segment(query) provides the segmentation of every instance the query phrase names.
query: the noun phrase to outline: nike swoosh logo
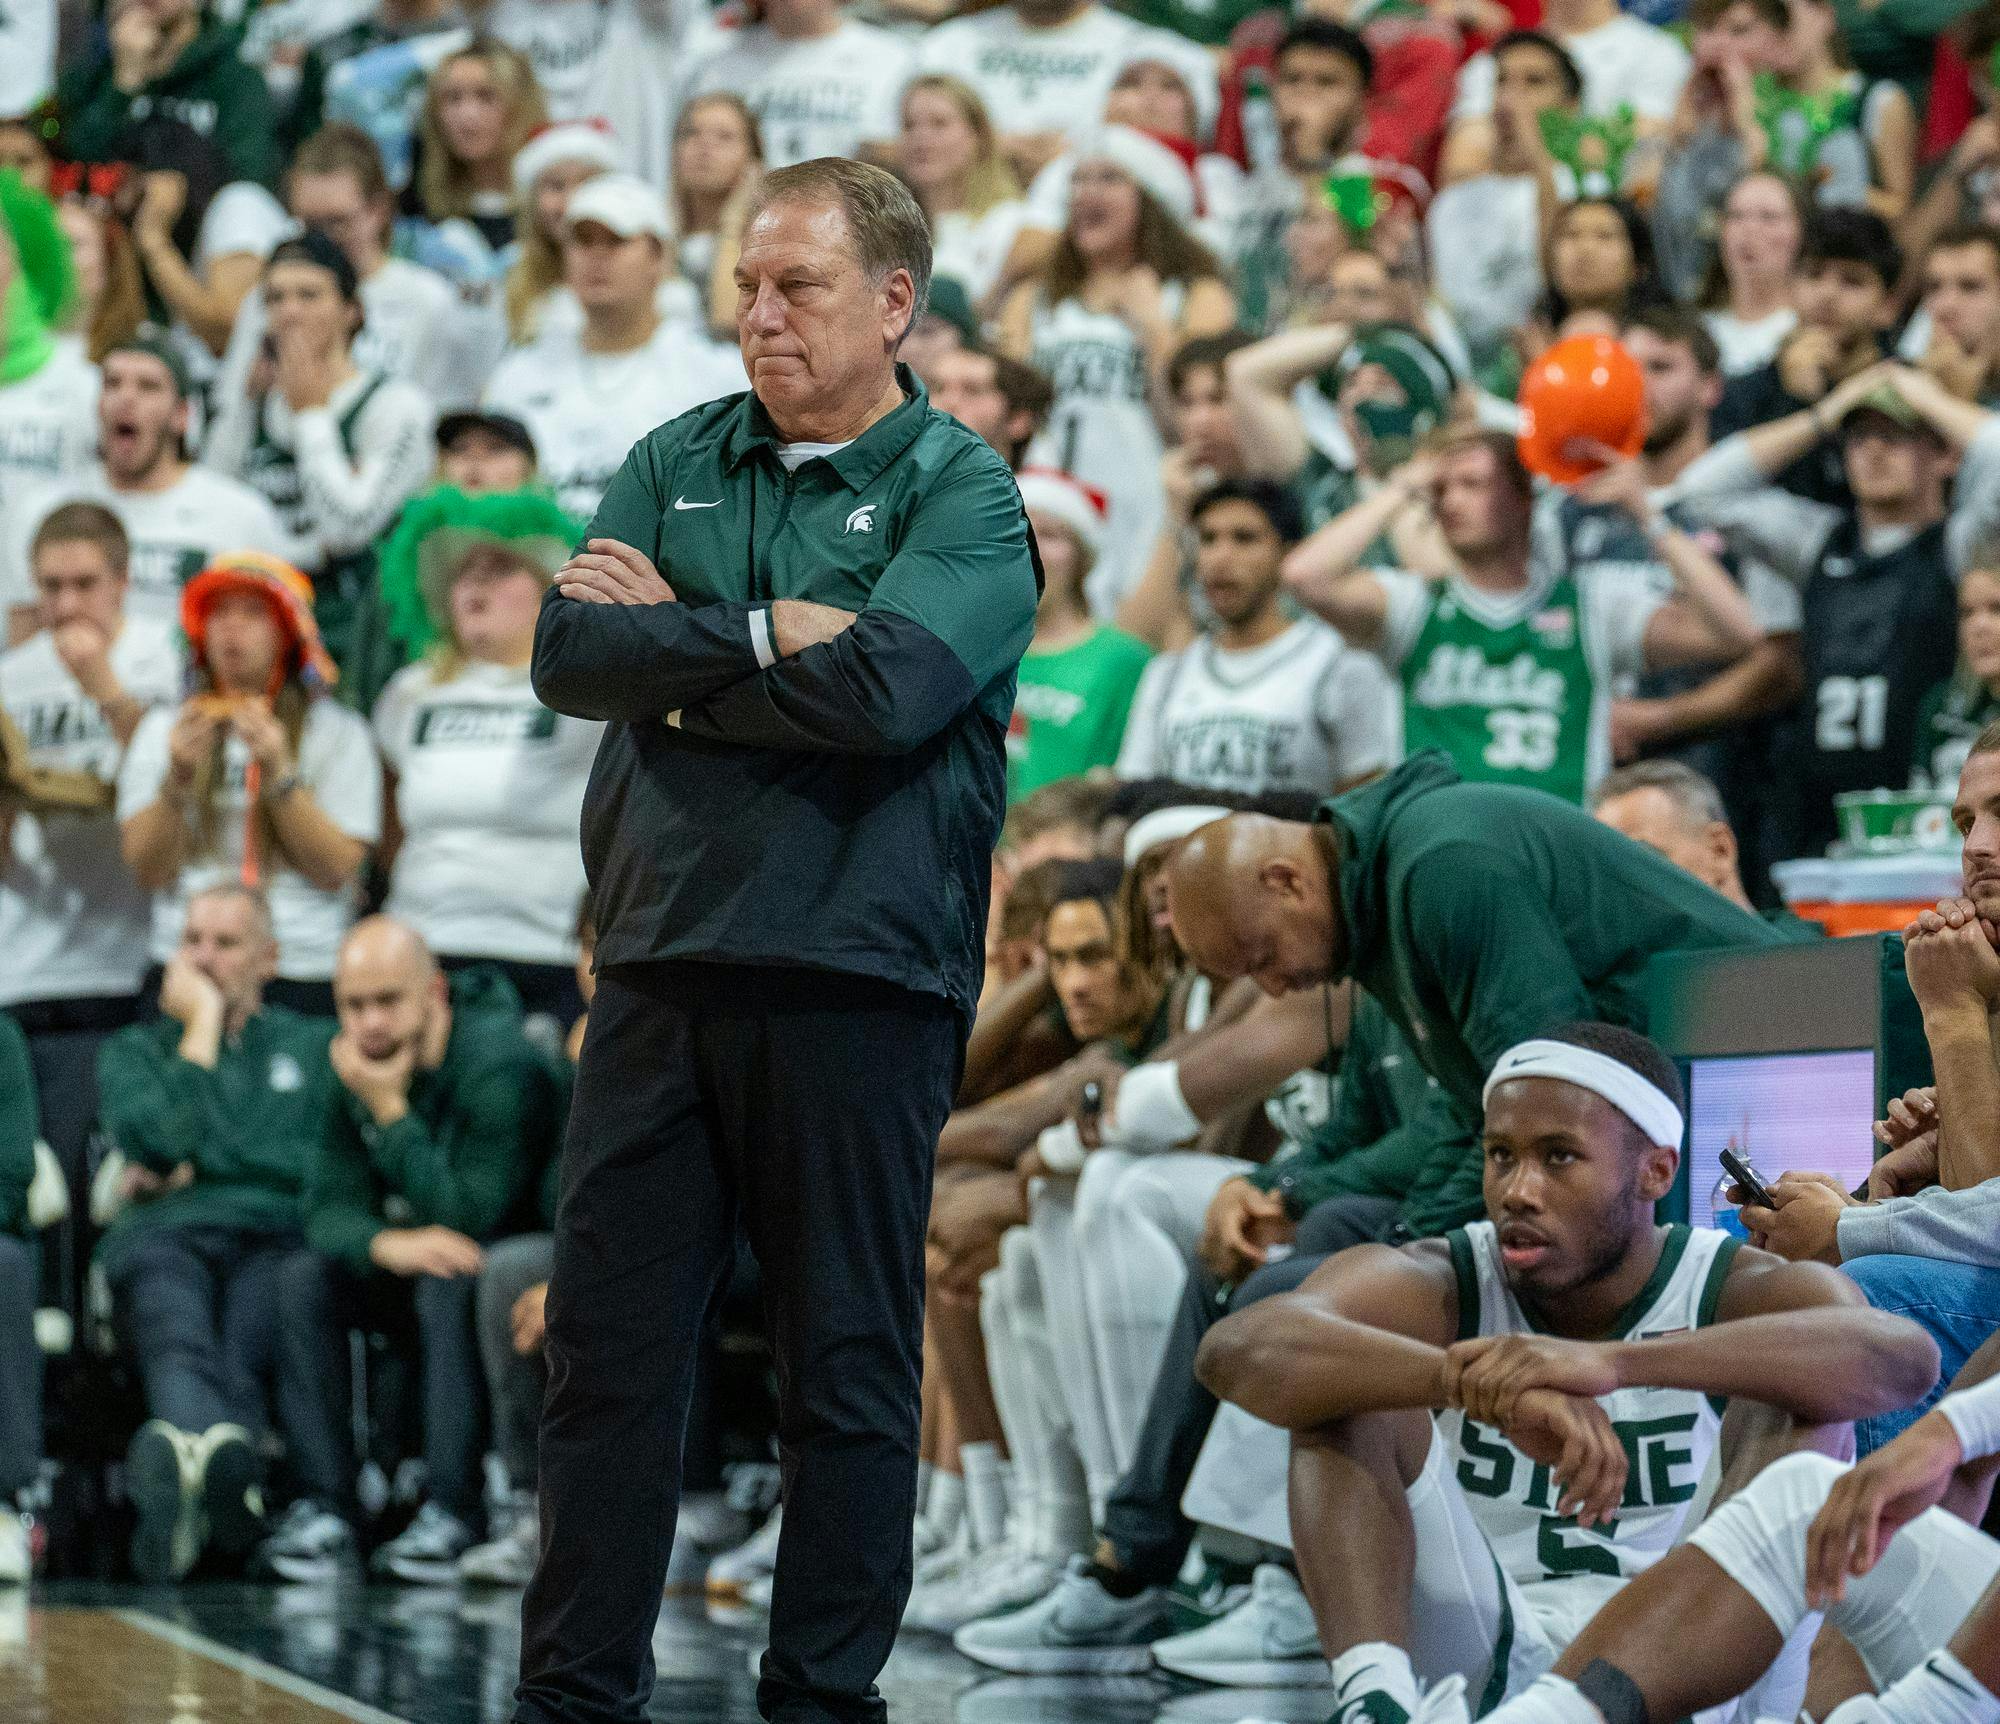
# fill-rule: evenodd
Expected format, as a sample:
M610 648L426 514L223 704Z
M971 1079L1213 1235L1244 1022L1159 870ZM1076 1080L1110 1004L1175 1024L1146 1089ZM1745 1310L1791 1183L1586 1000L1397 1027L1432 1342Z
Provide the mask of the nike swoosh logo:
M673 508L678 511L713 508L720 505L720 499L711 502L699 503L689 502L683 497L678 497L674 500Z

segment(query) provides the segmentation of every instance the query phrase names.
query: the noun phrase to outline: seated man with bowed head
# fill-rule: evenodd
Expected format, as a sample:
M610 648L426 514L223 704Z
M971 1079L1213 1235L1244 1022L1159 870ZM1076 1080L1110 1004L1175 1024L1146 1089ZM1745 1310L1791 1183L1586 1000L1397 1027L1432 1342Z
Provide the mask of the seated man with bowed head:
M127 1490L138 1514L131 1555L137 1577L148 1584L181 1579L209 1545L227 1557L245 1554L263 1531L257 1447L266 1428L267 1389L276 1371L279 1271L302 1244L300 1197L330 1099L329 1024L265 1002L264 989L276 972L277 947L269 905L253 888L225 882L194 893L160 988L158 1019L121 1030L101 1050L98 1078L103 1133L126 1160L125 1191L134 1200L111 1223L97 1254L112 1293L114 1322L138 1369L149 1416L127 1451Z
M1917 1325L1874 1311L1837 1271L1785 1262L1717 1230L1656 1223L1655 1206L1674 1184L1684 1126L1679 1075L1652 1042L1616 1026L1577 1022L1504 1051L1484 1086L1483 1221L1398 1248L1363 1245L1335 1255L1300 1288L1223 1319L1204 1340L1196 1369L1219 1396L1290 1433L1290 1524L1301 1576L1347 1717L1383 1724L1460 1719L1522 1691L1553 1664L1593 1612L1685 1538L1708 1461L1719 1453L1725 1495L1789 1450L1845 1451L1851 1420L1913 1400L1935 1380L1938 1352Z
M1479 1210L1477 1139L1484 1079L1504 1050L1563 1022L1590 1017L1644 1029L1643 973L1655 952L1774 945L1786 937L1662 858L1551 795L1514 786L1462 783L1442 754L1430 750L1369 785L1321 804L1310 826L1242 814L1198 830L1173 855L1167 878L1173 926L1193 962L1217 979L1250 975L1273 997L1349 976L1376 998L1445 1093L1456 1131L1437 1153L1459 1159L1455 1176L1406 1209L1405 1222L1419 1236L1475 1219Z
M357 1540L356 1460L348 1444L347 1331L358 1326L413 1338L420 1363L426 1499L409 1529L374 1553L376 1571L403 1581L448 1583L482 1520L480 1461L486 1445L486 1401L475 1326L475 1298L484 1245L532 1216L534 1178L560 1126L560 1086L551 1063L522 1034L518 999L502 978L478 969L448 981L421 940L401 923L377 915L356 925L342 945L333 983L341 1028L329 1049L336 1085L305 1192L306 1249L280 1271L280 1420L294 1467L305 1488L262 1552L267 1566L285 1580L325 1579L354 1564Z

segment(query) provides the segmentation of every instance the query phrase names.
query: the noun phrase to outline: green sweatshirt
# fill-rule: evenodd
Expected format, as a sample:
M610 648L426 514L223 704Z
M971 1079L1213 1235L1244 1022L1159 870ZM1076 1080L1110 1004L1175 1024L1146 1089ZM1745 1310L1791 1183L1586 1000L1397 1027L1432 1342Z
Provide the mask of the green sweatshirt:
M1316 818L1332 827L1339 847L1338 894L1350 942L1349 974L1381 1003L1442 1089L1456 1130L1438 1143L1410 1192L1404 1218L1416 1235L1440 1233L1481 1215L1479 1149L1484 1077L1507 1048L1567 1022L1595 1019L1646 1031L1645 969L1656 955L1669 951L1787 944L1788 937L1656 855L1553 796L1513 786L1462 783L1442 753L1428 750L1366 787L1322 804Z
M0 1231L23 1236L28 1232L27 1195L35 1173L34 1148L39 1132L36 1092L25 1035L12 1017L0 1011Z
M1403 1200L1439 1140L1455 1133L1440 1090L1381 1006L1366 992L1358 994L1348 1042L1341 1058L1336 1103L1326 1123L1294 1152L1281 1155L1245 1176L1258 1190L1279 1191L1293 1220L1335 1195L1364 1195Z
M134 123L155 114L178 121L215 142L226 160L232 178L274 184L280 165L271 100L262 75L240 58L241 32L209 20L166 73L131 93L117 88L108 47L78 58L59 78L56 99L61 118L63 151L73 159L89 162L113 159L124 133Z
M169 1018L123 1029L103 1044L97 1067L102 1131L130 1162L163 1176L188 1163L196 1175L191 1185L124 1209L98 1247L107 1268L139 1235L163 1226L216 1227L268 1233L296 1233L302 1226L301 1192L335 1085L327 1055L334 1023L269 1005L252 1016L235 1042L225 1041L213 1071L179 1057L183 1025Z
M474 968L452 978L453 1023L443 1060L436 1069L419 1071L412 1082L407 1115L384 1130L344 1086L335 1085L320 1145L306 1180L306 1234L312 1247L364 1274L373 1270L369 1246L377 1233L389 1227L445 1226L480 1241L499 1236L511 1221L531 1219L538 1178L561 1130L561 1092L551 1060L522 1035L518 995L494 972Z

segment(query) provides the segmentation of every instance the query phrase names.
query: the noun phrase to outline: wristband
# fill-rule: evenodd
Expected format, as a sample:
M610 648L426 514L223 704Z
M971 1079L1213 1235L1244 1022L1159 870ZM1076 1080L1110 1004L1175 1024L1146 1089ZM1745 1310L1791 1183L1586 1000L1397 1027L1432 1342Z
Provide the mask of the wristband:
M1152 1153L1182 1144L1199 1132L1203 1123L1186 1101L1178 1076L1178 1061L1144 1063L1130 1070L1122 1080L1102 1133L1106 1141L1139 1153Z
M1963 1461L1968 1463L2000 1453L2000 1376L1967 1389L1948 1394L1935 1407L1952 1426L1960 1441Z
M1066 1120L1043 1130L1037 1137L1035 1149L1049 1172L1068 1175L1081 1171L1086 1151L1074 1122Z

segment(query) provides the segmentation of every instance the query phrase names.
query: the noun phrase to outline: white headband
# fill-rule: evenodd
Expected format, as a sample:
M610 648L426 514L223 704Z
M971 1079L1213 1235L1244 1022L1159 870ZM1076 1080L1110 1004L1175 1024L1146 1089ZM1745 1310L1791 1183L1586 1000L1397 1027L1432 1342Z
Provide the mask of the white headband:
M1632 1068L1604 1054L1571 1043L1538 1038L1518 1044L1499 1059L1484 1086L1481 1102L1488 1103L1499 1084L1521 1078L1545 1077L1567 1082L1601 1096L1633 1122L1652 1143L1679 1148L1684 1134L1683 1112L1662 1090Z
M1129 870L1149 850L1162 844L1179 840L1211 822L1227 818L1231 811L1225 808L1209 805L1180 805L1156 810L1140 818L1129 827L1125 837L1124 864Z

